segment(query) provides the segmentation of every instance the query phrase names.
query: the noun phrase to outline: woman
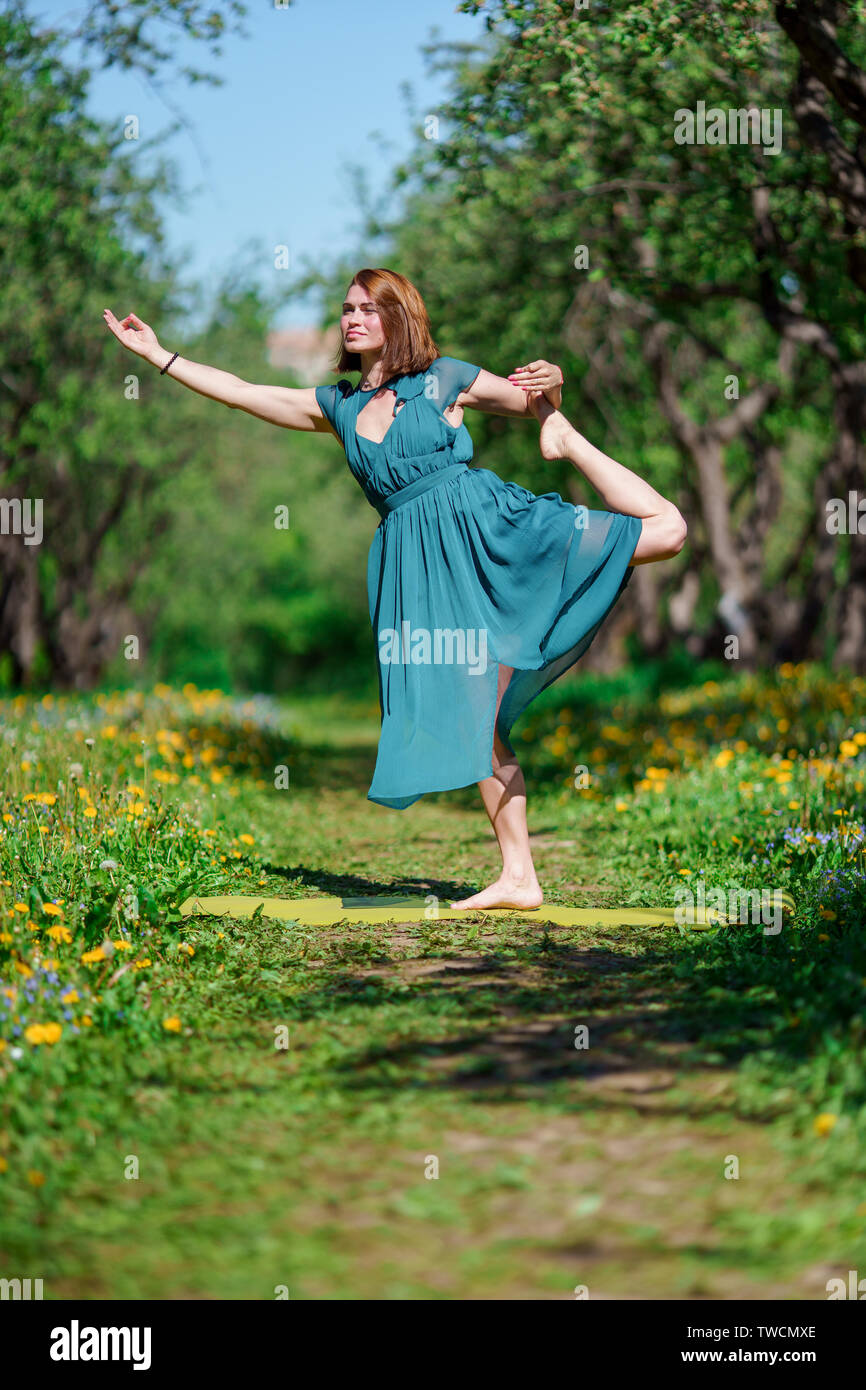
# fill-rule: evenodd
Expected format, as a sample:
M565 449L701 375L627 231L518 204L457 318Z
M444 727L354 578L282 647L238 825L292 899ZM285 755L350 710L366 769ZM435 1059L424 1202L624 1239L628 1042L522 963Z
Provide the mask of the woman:
M105 309L105 322L121 343L198 393L286 428L332 433L339 439L353 474L382 518L370 548L367 579L370 614L379 647L380 743L369 799L402 810L426 793L477 783L502 853L502 872L488 889L451 905L460 908L535 908L543 902L528 843L525 781L507 737L514 721L531 700L582 655L631 575L631 565L673 557L685 543L686 527L677 509L637 475L594 448L559 413L562 373L540 360L503 377L438 352L421 295L406 278L388 269L364 269L354 276L343 305L338 371L361 370L361 381L302 389L249 383L224 371L171 354L134 313L121 322ZM473 445L462 418L466 407L498 415L539 419L543 457L571 459L598 492L609 511L573 507L554 492L538 496L482 468L468 468Z

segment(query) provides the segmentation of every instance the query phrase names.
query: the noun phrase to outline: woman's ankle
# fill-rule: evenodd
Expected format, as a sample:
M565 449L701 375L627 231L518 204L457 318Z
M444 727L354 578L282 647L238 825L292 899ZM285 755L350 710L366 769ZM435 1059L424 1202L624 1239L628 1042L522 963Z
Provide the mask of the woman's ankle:
M503 865L500 878L516 887L534 886L537 882L537 877L534 867L531 863L522 863Z

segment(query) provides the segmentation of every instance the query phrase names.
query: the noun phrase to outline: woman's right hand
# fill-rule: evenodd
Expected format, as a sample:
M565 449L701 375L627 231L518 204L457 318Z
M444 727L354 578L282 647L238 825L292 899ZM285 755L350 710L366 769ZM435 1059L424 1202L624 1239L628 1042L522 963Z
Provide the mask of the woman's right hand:
M136 315L131 312L121 323L109 309L105 309L103 316L107 326L122 345L138 355L148 357L160 346L154 331Z

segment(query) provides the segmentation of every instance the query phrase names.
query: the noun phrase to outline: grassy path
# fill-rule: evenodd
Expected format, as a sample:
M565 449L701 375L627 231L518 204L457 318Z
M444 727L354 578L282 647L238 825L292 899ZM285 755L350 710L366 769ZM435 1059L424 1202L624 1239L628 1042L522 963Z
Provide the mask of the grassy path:
M41 1097L58 1170L46 1187L21 1194L4 1229L3 1264L45 1277L50 1297L271 1299L282 1286L292 1298L570 1298L584 1285L592 1298L824 1298L826 1279L866 1261L860 1176L843 1141L833 1153L815 1134L781 1064L777 1083L749 1077L750 1056L767 1036L767 1011L759 1001L744 1013L741 986L714 973L677 931L549 928L481 918L466 922L303 928L268 922L198 921L184 932L197 951L173 997L183 1017L197 1010L195 1027L177 1038L120 1045L115 1035L89 1039L88 1064L57 1082L47 1051ZM471 792L424 800L406 813L390 813L363 798L376 737L373 722L328 728L320 717L296 751L290 795L245 785L229 814L247 825L260 855L259 891L292 896L428 891L441 896L481 885L494 865L494 842ZM651 902L656 843L598 804L578 808L552 795L536 800L531 820L539 871L552 899L603 906L622 900ZM589 1047L574 1047L578 1027L587 1027ZM123 1176L132 1158L139 1164L136 1181ZM244 891L241 876L223 891ZM274 1045L285 1026L289 1046Z

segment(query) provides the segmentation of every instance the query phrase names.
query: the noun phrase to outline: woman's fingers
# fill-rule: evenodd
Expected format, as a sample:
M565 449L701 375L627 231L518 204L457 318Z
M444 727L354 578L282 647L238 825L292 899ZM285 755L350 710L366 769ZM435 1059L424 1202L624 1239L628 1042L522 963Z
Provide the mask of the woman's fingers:
M516 369L514 374L527 374L549 372L553 365L543 360L537 360L519 367Z
M120 322L110 310L106 309L103 315L106 324L117 337L122 338L128 326L126 321Z
M130 313L120 322L110 309L103 310L103 317L110 327L121 329L131 328L135 329L147 327L134 313Z
M127 314L123 320L119 320L108 308L103 311L104 320L117 339L126 347L142 355L147 351L149 345L156 340L152 330L134 313Z
M525 389L536 389L547 390L560 383L561 373L558 368L543 360L539 360L517 368L507 378L511 383Z

